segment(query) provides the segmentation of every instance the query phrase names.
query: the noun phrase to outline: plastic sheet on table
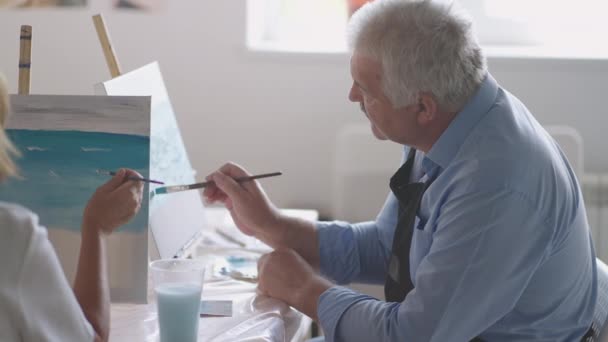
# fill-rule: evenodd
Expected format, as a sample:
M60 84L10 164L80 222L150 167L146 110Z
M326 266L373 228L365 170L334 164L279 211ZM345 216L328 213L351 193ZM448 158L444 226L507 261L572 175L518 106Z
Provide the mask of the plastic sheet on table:
M301 328L303 320L302 314L292 309L282 301L256 294L256 288L254 284L240 282L232 280L204 284L203 299L216 300L233 300L233 317L202 317L199 322L198 341L211 341L215 342L230 341L262 341L281 342L290 341L292 337L296 336ZM112 308L112 316L111 341L134 341L159 342L159 332L156 307L154 301L149 304L145 305L123 304L114 304Z

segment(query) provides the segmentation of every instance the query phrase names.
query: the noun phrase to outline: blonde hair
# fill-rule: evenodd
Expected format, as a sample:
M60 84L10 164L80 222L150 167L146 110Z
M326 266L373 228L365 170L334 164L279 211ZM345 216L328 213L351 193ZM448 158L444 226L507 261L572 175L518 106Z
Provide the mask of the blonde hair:
M4 129L10 110L8 92L5 79L1 73L0 76L0 181L2 181L9 177L17 175L17 168L11 157L19 155L17 150L8 138Z

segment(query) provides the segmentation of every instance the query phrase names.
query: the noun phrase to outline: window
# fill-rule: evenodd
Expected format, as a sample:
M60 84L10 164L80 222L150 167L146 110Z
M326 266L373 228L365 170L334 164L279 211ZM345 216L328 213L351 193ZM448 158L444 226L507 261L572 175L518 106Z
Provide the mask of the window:
M601 40L592 43L604 44L605 36L608 32L608 26L606 18L608 7L605 0L536 0L532 1L526 0L511 0L507 1L495 0L483 0L485 12L490 19L497 19L525 25L529 40L538 44L576 43L596 38Z
M604 42L608 31L608 20L605 19L608 12L608 3L604 0L476 0L458 0L460 4L469 11L475 21L477 35L482 45L535 46L557 46L561 49L576 49L582 47L586 49L608 51L608 43ZM345 31L348 15L347 0L248 0L248 46L252 49L304 52L340 52L346 50Z
M248 0L248 47L255 49L291 51L314 52L318 51L329 52L340 52L346 50L345 35L345 30L347 22L347 8L345 0Z

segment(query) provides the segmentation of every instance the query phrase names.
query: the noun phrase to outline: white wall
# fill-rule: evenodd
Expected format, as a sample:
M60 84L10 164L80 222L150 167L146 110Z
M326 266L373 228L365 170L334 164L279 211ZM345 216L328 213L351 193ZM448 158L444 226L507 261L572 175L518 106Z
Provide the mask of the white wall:
M20 24L34 25L32 93L59 94L93 94L92 85L110 77L90 17L94 13L103 12L124 72L159 59L193 165L202 177L227 160L237 161L255 172L282 170L285 176L262 181L269 193L278 205L321 209L321 214L330 214L334 134L345 123L365 121L356 105L348 103L347 96L350 80L347 55L290 55L251 53L245 49L245 0L215 1L184 0L170 1L168 13L148 15L110 11L105 0L91 0L93 7L83 10L55 11L46 10L0 11L0 68L8 77L13 93L17 89L18 38ZM603 129L608 126L607 110L603 106L608 76L608 61L570 61L564 60L491 58L491 70L500 83L523 100L543 123L569 123L581 130L586 144L586 167L588 171L608 171L608 160L604 155Z

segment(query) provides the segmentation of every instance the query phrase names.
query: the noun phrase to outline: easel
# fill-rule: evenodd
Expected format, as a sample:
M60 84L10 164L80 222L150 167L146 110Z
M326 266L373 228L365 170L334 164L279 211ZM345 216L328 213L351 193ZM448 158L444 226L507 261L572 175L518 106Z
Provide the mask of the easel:
M22 25L20 31L20 51L18 69L19 67L18 90L18 95L30 95L31 77L32 36L32 26L28 25ZM108 67L113 78L120 76L121 74L120 66L118 62L110 40L104 20L101 14L93 16L94 25L96 29Z
M106 26L103 18L101 14L93 16L93 20L102 48L112 79L122 75L119 64L112 46Z
M30 87L31 81L30 82L31 59L32 33L32 26L26 25L22 25L20 32L20 45L19 68L18 95L29 95L30 91Z
M128 84L134 80L141 79L142 72L147 73L147 80L152 80L154 84L158 80L162 90L156 89L143 84L141 88L132 88L132 93L128 93L124 91L120 94L114 94L112 95L131 96L151 96L163 100L167 95L160 71L156 63L152 63L138 69L122 74L119 65L115 52L110 41L110 35L101 15L93 15L93 21L96 28L103 52L112 77L109 83L116 82L123 84ZM191 257L202 240L203 235L199 233L191 237L180 246L180 250L172 257ZM155 260L161 257L156 238L154 234L154 224L149 222L150 231L149 232L151 238L148 251L150 259ZM171 213L163 211L156 211L164 213L154 217L150 214L150 219L155 222L159 222L157 226L162 226L166 224L165 220L158 218L168 214L171 218ZM186 197L186 199L182 206L190 206L195 213L197 209L197 202L190 197ZM191 227L192 218L187 215L180 215L180 219L184 220L185 224ZM154 116L154 108L152 108L151 116ZM169 201L164 204L171 203L177 203ZM107 94L104 89L103 94ZM101 85L100 89L105 86ZM152 99L152 103L156 102ZM201 211L203 208L201 203ZM196 222L200 222L199 218ZM199 201L201 200L196 196Z

